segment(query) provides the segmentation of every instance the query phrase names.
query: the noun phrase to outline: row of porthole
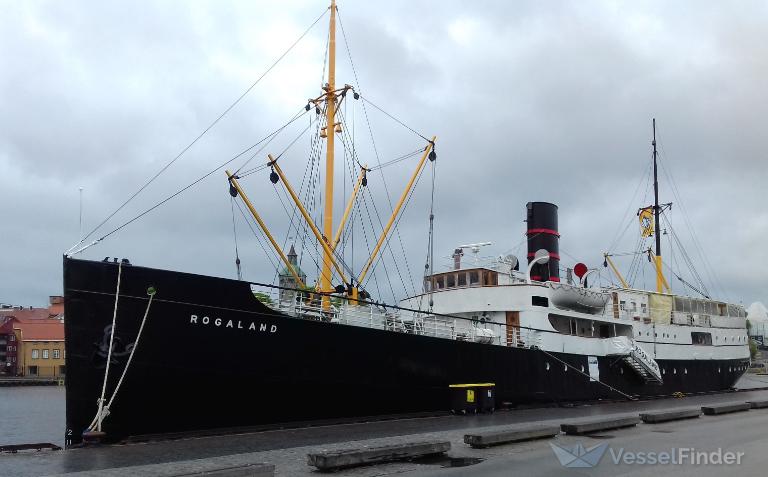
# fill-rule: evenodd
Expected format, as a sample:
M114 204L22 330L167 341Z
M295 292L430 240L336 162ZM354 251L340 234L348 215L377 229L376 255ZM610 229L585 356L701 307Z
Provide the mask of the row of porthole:
M735 341L742 342L746 342L746 337L742 336L738 336L736 337L732 337ZM667 338L672 338L676 339L677 335L675 334L673 335L665 333L662 333L662 337ZM636 336L642 336L642 332L638 331ZM728 335L723 339L726 343L728 340ZM650 337L650 331L646 332L646 336ZM720 339L720 336L715 336L716 341ZM654 337L658 337L658 333L654 333Z
M684 374L688 374L688 372L687 368L684 368L683 370ZM677 369L675 368L673 368L673 374L677 374ZM662 374L666 374L666 369L662 368Z
M676 338L677 336L675 333L673 337L672 335L665 333L663 333L663 337L672 337ZM643 335L642 331L637 331L637 336L643 336ZM650 331L648 331L644 334L649 337L650 337ZM658 337L658 333L654 333L654 337Z
M738 366L736 367L729 367L728 372L740 371L744 371L748 368L745 366ZM549 362L545 362L545 370L549 371L551 366ZM568 372L568 365L563 365L564 372ZM683 374L688 374L687 368L683 368ZM585 369L583 365L581 365L581 372L584 373ZM662 367L662 374L666 374L666 369ZM673 367L673 374L677 374L677 369ZM623 368L620 368L620 374L623 374ZM721 368L718 368L718 373L721 373Z
M734 367L730 367L728 368L728 372L742 371L746 371L747 370L747 366L738 366ZM721 371L721 368L718 368L718 373L722 372Z
M731 337L736 341L742 342L746 342L746 337L742 336L737 336L739 337ZM724 337L724 341L727 342L728 340L728 336ZM716 340L719 340L720 336L716 336Z

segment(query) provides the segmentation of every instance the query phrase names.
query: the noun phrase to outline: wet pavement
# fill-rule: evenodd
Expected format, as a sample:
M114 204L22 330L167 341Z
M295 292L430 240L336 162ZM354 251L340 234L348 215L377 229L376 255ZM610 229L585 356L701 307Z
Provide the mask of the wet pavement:
M717 403L768 399L768 390L756 390L630 402L599 403L572 407L556 407L500 411L490 415L460 416L442 416L264 431L244 434L183 439L62 451L49 451L0 455L0 476L36 476L215 457L257 453L259 460L277 465L276 475L317 475L306 463L306 453L320 449L336 449L359 445L381 445L421 439L448 439L454 447L449 456L458 459L455 463L462 463L461 458L481 458L485 461L471 466L473 475L510 475L510 465L526 469L525 475L563 475L564 468L560 466L546 440L481 450L469 449L462 440L465 431L521 423L543 422L552 424L586 417L636 414L641 411L698 406ZM691 440L689 446L701 447L706 445L739 446L752 451L752 462L762 461L756 445L765 449L768 419L768 410L757 410L736 415L709 417L657 426L641 425L636 429L609 431L607 439L633 449L649 449L669 444L682 445L681 436ZM460 468L452 468L449 459L438 459L433 462L407 462L343 471L344 475L367 476L388 473L403 473L417 475L463 475ZM748 389L768 386L768 376L748 376L738 384L740 388ZM623 466L605 465L606 473L589 475L615 475ZM561 436L555 439L570 446L581 439ZM600 443L594 437L582 439L585 446ZM628 471L637 472L637 467L630 467ZM675 466L679 470L686 466Z

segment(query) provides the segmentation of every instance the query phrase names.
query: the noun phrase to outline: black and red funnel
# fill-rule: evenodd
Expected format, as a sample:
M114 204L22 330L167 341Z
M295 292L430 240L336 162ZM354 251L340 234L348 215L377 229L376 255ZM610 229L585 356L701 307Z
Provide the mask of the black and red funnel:
M528 264L533 260L536 252L541 249L546 250L550 256L548 263L534 265L531 271L531 279L537 281L550 281L559 282L559 263L560 259L559 254L558 209L556 205L545 202L528 202L527 207L527 221Z

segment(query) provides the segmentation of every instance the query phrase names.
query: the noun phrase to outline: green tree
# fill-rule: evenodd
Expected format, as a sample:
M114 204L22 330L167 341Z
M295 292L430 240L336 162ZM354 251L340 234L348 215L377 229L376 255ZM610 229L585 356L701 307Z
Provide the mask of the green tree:
M260 292L254 292L254 297L261 302L266 305L270 305L274 302L273 301L266 293Z
M756 356L758 351L756 342L752 339L750 337L749 341L750 357L751 360L754 360Z

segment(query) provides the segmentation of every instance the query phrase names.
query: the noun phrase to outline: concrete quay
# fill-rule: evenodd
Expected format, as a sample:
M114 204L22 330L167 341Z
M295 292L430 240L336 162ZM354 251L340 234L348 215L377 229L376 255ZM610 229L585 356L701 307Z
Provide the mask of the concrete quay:
M261 463L274 466L274 476L316 476L318 471L306 464L308 454L324 451L343 450L352 447L371 447L397 445L410 441L449 441L452 449L446 456L405 461L341 470L338 475L370 476L399 472L407 476L467 474L457 466L472 464L472 475L509 475L510 469L525 469L525 475L561 475L563 470L549 444L556 443L567 447L580 443L588 448L603 442L630 447L635 451L655 449L661 445L709 448L717 444L729 448L742 447L749 456L748 462L767 463L754 446L767 444L764 430L768 424L768 412L761 409L719 416L707 416L697 419L611 430L598 435L578 436L557 435L553 438L474 449L464 443L465 434L505 430L514 425L543 425L558 426L564 423L634 415L644 412L675 410L737 402L756 402L768 399L768 389L643 401L604 403L570 407L556 407L503 411L487 415L465 416L443 416L275 430L234 435L182 439L51 452L20 453L0 456L0 474L17 476L64 475L77 476L77 472L101 471L102 476L156 475L136 472L138 467L167 464L171 467L194 460L201 465L212 462L231 467L237 462ZM616 475L619 467L603 462L600 468L607 472L594 475ZM676 466L669 471L683 470L686 466Z

